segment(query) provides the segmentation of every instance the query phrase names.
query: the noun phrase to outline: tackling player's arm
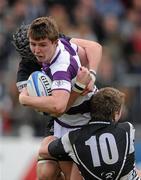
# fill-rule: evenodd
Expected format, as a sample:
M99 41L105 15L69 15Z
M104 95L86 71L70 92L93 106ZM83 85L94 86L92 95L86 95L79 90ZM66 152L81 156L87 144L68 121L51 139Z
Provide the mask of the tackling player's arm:
M98 43L93 41L82 39L73 38L70 40L73 44L74 43L79 46L78 50L78 54L80 58L82 65L87 67L87 65L89 69L93 69L93 70L97 71L99 64L101 60L102 54L102 46ZM82 47L85 51L81 50Z
M36 62L32 60L31 61L25 58L21 58L23 59L20 61L17 73L17 78L16 82L17 81L16 85L19 91L20 92L21 92L23 88L27 86L27 80L31 73L35 71L40 71L41 69L41 65L40 65Z
M90 73L88 69L84 67L80 67L79 71L78 72L76 77L76 81L72 88L72 89L69 100L67 106L66 111L68 110L78 97L84 93L85 92L86 92L87 87L90 82L91 82L91 78Z
M85 90L82 95L86 95L89 92L93 90L93 87L96 80L96 73L101 60L102 54L102 46L98 43L93 41L82 39L72 38L71 41L72 42L78 45L79 46L78 50L78 54L80 58L81 62L83 66L88 67L88 68L90 71L92 80L91 81L88 85L86 89Z

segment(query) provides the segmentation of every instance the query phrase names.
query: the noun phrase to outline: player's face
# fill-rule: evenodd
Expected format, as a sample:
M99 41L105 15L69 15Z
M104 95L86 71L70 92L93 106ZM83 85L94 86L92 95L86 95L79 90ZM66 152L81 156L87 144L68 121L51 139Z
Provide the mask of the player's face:
M56 48L57 42L55 42L57 41L53 42L46 38L47 39L35 40L31 38L29 38L29 40L30 48L32 52L35 56L39 62L45 62L49 63L54 55Z

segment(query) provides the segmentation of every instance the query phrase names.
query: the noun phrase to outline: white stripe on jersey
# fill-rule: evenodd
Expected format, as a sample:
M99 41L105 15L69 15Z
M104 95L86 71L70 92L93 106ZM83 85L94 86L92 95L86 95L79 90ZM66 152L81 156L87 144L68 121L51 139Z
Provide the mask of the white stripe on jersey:
M69 153L69 155L78 165L79 163L76 158L75 153L74 155L73 151L69 138L69 133L66 133L61 139L64 149L66 153Z
M54 80L52 84L51 89L54 90L60 89L69 91L70 93L71 91L71 83L69 81L63 80Z
M75 44L71 42L70 43L72 48L77 52L78 50L78 46Z
M70 55L68 51L64 50L62 53L62 50L60 54L54 63L50 65L50 69L52 74L53 74L58 71L67 71L68 67L70 64ZM57 49L60 49L58 46Z
M132 124L128 122L128 123L130 127L130 140L129 144L130 142L129 150L129 154L134 152L135 151L134 146L135 130L135 129Z
M126 175L120 178L120 180L141 180L141 179L137 174L136 170L134 169L131 171Z
M16 85L18 89L19 92L21 92L23 88L27 86L27 80L23 81L20 81L16 83Z
M119 177L124 167L127 157L129 144L128 139L128 133L126 131L126 147L123 161L121 168L116 178L116 180L118 180Z
M73 145L74 153L77 158L81 164L89 173L90 174L94 177L98 179L96 180L103 180L97 176L90 171L85 165L84 163L83 165L83 163L79 157L77 152L76 149L75 145Z

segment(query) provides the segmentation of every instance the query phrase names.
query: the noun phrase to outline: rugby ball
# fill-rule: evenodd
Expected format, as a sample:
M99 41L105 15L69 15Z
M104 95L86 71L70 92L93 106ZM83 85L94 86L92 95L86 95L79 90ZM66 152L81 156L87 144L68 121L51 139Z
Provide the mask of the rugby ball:
M44 73L40 71L36 71L32 73L29 77L27 81L27 89L29 96L50 96L51 94L51 88L52 82L50 78Z

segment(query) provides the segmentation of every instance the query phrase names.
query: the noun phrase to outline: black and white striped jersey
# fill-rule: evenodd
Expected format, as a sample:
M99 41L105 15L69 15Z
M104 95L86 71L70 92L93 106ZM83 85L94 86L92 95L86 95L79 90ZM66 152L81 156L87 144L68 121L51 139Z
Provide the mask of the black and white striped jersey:
M98 121L100 122L90 122L90 124L78 130L72 131L63 136L62 138L53 142L49 146L49 151L51 155L57 157L55 158L61 159L65 158L65 155L69 155L77 164L81 173L85 180L118 180L125 176L123 179L128 179L126 175L134 171L134 163L135 159L134 154L134 134L135 130L132 124L128 122L115 124L111 124L110 122L104 122ZM136 173L131 173L135 175L130 179L138 179Z

